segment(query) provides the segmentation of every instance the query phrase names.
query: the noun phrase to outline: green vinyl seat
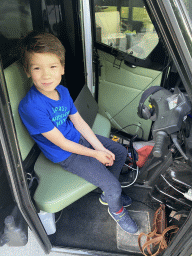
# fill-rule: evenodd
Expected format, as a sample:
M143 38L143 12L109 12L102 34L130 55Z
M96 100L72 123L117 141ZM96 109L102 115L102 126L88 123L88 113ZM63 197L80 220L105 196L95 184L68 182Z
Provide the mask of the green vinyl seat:
M94 185L86 181L82 178L63 169L59 164L55 164L49 160L41 153L35 164L35 171L39 179L39 184L35 192L34 199L38 208L43 211L51 213L54 213L59 211L85 195L96 188Z
M35 172L39 179L39 183L34 195L34 200L38 209L46 212L53 213L58 212L96 188L94 185L75 175L61 168L59 164L51 163L41 152L36 162L34 168ZM23 162L32 148L34 143L23 124L18 113L18 106L20 101L25 95L33 83L27 77L22 67L22 65L18 62L16 62L6 68L4 72L14 120L18 140ZM90 126L96 134L102 135L109 138L111 127L109 120L98 113L98 106L87 86L84 86L76 102L76 106L81 115Z

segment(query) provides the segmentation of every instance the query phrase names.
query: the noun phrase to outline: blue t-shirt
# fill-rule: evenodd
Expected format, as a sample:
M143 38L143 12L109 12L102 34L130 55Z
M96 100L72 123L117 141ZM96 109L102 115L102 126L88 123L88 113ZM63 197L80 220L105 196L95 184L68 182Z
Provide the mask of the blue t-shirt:
M19 105L19 113L22 120L32 138L34 139L46 157L55 163L60 162L68 158L71 154L71 153L62 149L51 142L41 134L50 131L55 127L63 134L65 138L74 142L78 143L80 138L80 133L76 129L71 121L70 122L69 115L76 114L77 110L69 93L68 89L61 85L58 85L56 88L61 98L57 101L49 98L41 93L33 85L27 94L21 101Z

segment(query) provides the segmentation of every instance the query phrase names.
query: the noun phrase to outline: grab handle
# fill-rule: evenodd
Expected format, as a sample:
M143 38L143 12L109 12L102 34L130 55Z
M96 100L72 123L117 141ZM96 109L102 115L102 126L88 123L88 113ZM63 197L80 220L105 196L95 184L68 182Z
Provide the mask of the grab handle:
M163 131L158 131L155 136L155 143L153 151L153 156L159 158L163 155L163 146L167 137L167 133Z

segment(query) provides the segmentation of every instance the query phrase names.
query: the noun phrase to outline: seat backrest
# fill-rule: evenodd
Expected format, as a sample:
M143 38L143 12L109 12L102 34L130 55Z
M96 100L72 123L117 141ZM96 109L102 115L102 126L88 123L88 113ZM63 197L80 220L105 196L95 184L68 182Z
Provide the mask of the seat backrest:
M84 86L78 96L74 103L78 111L82 117L88 124L91 128L92 127L96 117L98 110L98 105L96 101L90 91L86 84Z
M24 126L20 118L18 111L18 107L21 100L26 94L30 88L32 84L32 80L27 77L21 64L19 61L17 61L4 70L5 78L9 95L10 102L13 116L17 135L18 140L21 152L22 159L25 160L26 157L33 146L34 142L28 133L27 129Z

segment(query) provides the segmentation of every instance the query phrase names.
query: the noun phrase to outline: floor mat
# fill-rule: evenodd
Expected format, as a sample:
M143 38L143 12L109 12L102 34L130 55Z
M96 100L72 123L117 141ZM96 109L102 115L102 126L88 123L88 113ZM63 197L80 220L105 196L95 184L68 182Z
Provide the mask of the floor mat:
M120 250L131 252L136 252L134 253L140 252L140 250L138 244L138 236L141 232L148 233L150 232L150 225L149 216L149 212L143 211L135 211L129 210L129 212L130 216L134 219L137 224L139 229L137 233L135 234L130 234L122 230L118 224L117 227L117 248Z
M99 201L99 194L90 193L66 208L63 211L61 219L57 222L57 231L54 235L50 236L52 241L55 246L62 246L72 248L86 249L91 250L100 251L117 252L118 250L116 244L116 224L115 222L108 213L108 207L103 205Z
M60 213L56 214L56 219L59 218L57 224L57 231L55 234L48 236L53 246L69 248L76 248L86 250L114 253L122 255L138 255L138 248L137 243L132 242L133 238L127 238L127 232L126 234L121 230L117 231L116 223L115 222L108 213L108 207L101 204L99 201L100 194L92 192L78 200L64 209L60 218L59 219ZM148 225L150 219L152 220L154 215L154 211L151 207L150 202L147 196L147 190L136 187L133 187L125 189L126 194L130 196L133 200L132 205L127 208L132 218L136 220L141 231L148 232L140 225ZM132 239L130 243L131 247L127 247L128 240ZM136 244L135 248L131 248ZM137 252L135 254L131 251ZM147 218L143 217L147 215Z

